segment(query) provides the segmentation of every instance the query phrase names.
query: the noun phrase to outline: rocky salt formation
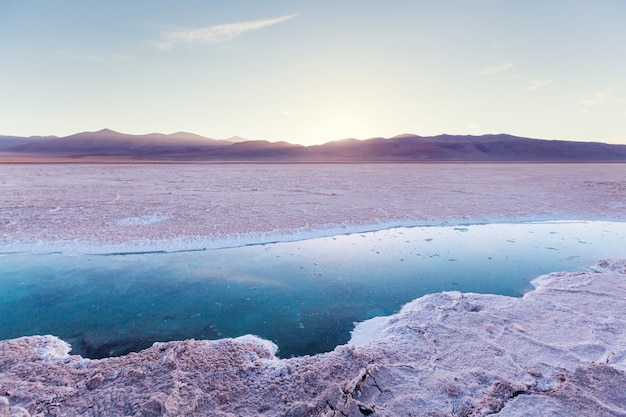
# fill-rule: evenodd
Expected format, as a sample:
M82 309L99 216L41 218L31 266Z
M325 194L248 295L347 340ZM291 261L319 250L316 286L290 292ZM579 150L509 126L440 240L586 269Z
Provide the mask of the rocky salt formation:
M337 347L333 352L314 356L279 360L274 356L275 345L252 336L235 339L157 343L142 352L97 361L70 355L70 345L52 336L32 336L0 342L0 416L184 416L482 416L496 413L500 416L566 416L577 415L612 416L626 415L626 260L601 261L592 272L555 273L535 279L535 289L521 298L451 292L428 295L409 303L395 316L366 322L356 327L352 344Z

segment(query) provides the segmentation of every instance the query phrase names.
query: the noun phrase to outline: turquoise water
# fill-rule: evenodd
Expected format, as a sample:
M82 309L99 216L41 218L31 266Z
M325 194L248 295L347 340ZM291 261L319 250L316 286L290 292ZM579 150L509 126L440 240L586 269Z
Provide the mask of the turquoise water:
M192 252L98 255L6 253L0 255L0 295L1 339L37 334L54 334L71 343L74 353L93 358L118 355L148 347L155 341L233 337L251 333L273 341L279 346L279 356L286 357L324 352L348 341L354 323L376 316L394 314L407 302L428 293L450 290L520 296L531 288L530 280L547 272L581 270L606 257L626 257L626 223L606 222L550 222L526 224L498 224L445 227L396 228L381 231L291 242Z

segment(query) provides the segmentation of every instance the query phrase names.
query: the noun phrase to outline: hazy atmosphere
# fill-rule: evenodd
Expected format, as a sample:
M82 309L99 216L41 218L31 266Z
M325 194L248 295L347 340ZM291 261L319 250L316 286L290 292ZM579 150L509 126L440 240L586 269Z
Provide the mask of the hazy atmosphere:
M222 417L569 416L626 416L626 53L626 0L339 0L131 0L0 0L0 416L218 416Z
M0 2L0 124L3 135L64 135L107 128L134 134L187 131L218 139L237 135L250 139L282 140L308 145L348 137L391 136L408 132L422 135L506 133L539 138L626 143L624 125L626 110L626 55L620 53L626 34L626 3L620 0L519 2L492 0L460 1L243 1L110 1L106 2L9 0Z

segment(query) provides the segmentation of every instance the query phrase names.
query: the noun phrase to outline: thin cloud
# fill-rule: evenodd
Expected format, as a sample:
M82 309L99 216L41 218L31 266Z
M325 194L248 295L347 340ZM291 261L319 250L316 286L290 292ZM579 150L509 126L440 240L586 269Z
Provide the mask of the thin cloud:
M104 62L107 60L104 58L99 56L88 54L75 54L65 51L61 51L62 54L71 58L75 60L83 61L96 62Z
M271 19L225 24L194 29L177 31L172 31L164 33L161 41L156 43L157 47L164 50L168 50L178 44L211 43L217 43L229 40L249 32L278 24L297 16L296 14Z
M599 92L588 98L580 100L578 103L581 107L581 112L587 112L593 108L604 105L616 102L617 100L611 90L607 90L605 91Z
M534 79L536 80L531 80L527 88L527 91L534 91L542 88L545 87L553 82L553 80L549 79Z
M481 73L485 75L497 75L505 72L509 70L514 67L514 63L513 62L509 62L503 64L489 67L484 69Z

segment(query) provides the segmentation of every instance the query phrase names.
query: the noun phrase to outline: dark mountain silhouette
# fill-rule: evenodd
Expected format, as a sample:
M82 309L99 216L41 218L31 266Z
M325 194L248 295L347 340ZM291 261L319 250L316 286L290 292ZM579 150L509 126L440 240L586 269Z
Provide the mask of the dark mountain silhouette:
M308 155L314 157L306 147L282 141L278 142L271 142L263 140L254 140L250 141L237 142L227 147L221 148L211 152L211 156L221 156L226 158L239 157L247 158L253 156L262 159L269 159L276 158L280 159L287 158L301 158Z
M475 136L454 135L422 136L404 134L389 138L374 138L365 140L347 139L329 142L322 145L308 146L296 145L286 142L272 142L261 140L248 140L238 137L222 140L211 139L191 133L181 132L167 135L156 133L144 135L129 135L105 129L95 132L86 132L64 137L40 137L22 138L10 136L0 136L0 151L23 155L43 155L78 158L90 156L105 158L121 157L145 160L202 161L353 162L465 161L470 162L565 162L626 161L626 145L615 145L603 143L532 139L503 134Z
M22 137L14 136L0 135L0 151L4 151L21 145L25 145L30 143L34 143L38 142L45 141L56 138L55 136L40 136Z
M316 153L332 159L403 161L530 161L538 162L585 161L626 161L626 145L615 145L593 142L577 142L557 140L545 140L525 138L505 134L476 136L444 135L426 137L404 134L389 139L377 138L360 141L352 139L337 141L310 147Z
M180 132L168 135L157 133L142 135L132 135L120 133L109 129L105 129L95 132L84 132L64 137L27 143L9 148L10 151L44 154L74 156L81 155L151 155L163 153L177 153L203 150L230 145L231 142L206 138L192 133Z
M240 142L244 142L249 140L244 138L243 138L239 136L233 136L226 139L225 140L229 142L235 143Z

